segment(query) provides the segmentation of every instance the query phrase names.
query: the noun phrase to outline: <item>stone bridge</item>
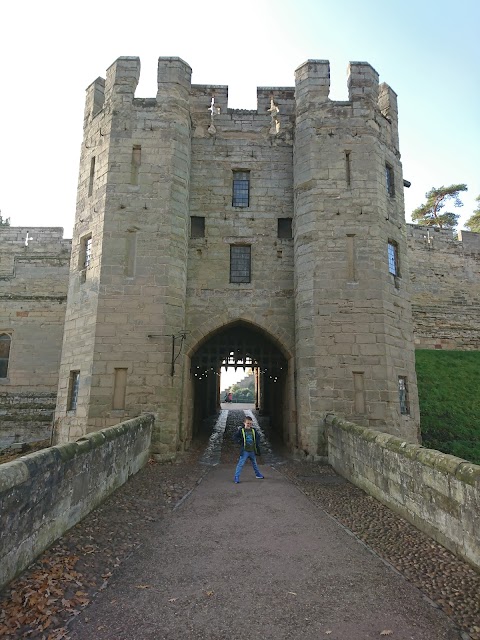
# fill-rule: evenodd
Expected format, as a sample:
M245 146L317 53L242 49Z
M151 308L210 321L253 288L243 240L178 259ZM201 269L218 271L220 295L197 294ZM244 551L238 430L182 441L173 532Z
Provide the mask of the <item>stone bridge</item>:
M201 484L180 503L174 519L144 544L126 573L121 571L108 590L71 626L72 638L96 638L241 638L248 632L252 638L318 638L325 634L337 639L368 639L383 635L419 639L480 637L480 576L464 565L471 582L469 597L478 603L476 612L453 623L421 599L417 590L361 546L323 510L312 505L312 482L341 487L351 481L479 570L480 564L478 532L480 467L367 428L327 417L328 460L295 463L287 462L269 442L268 422L249 410L260 432L265 423L263 467L265 482L256 481L250 469L244 468L240 486L232 484L234 452L229 447L231 431L239 425L244 412L221 410L199 463L208 472ZM0 466L1 510L1 582L4 586L40 553L147 462L153 417L146 415L69 443L41 451ZM286 481L293 474L304 489L310 501Z

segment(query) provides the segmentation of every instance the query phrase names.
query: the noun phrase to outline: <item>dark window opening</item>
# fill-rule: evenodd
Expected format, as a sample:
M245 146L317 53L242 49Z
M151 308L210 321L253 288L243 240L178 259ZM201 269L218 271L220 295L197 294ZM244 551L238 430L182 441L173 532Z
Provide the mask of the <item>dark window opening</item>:
M352 186L351 185L351 152L349 151L345 151L346 174L346 182L348 187Z
M231 245L230 250L230 283L251 283L251 246L245 246Z
M201 238L205 237L205 217L195 216L191 216L190 219L191 223L190 236L192 238Z
M397 243L393 241L388 241L388 265L389 273L395 276L399 277L399 262L398 247Z
M8 369L10 352L11 340L11 336L8 334L2 333L4 334L0 334L0 378L7 378Z
M278 218L278 225L277 234L278 238L288 239L292 239L292 218Z
M75 411L77 407L78 394L79 390L80 372L78 371L70 371L69 383L67 401L67 411Z
M387 192L390 197L393 197L395 194L394 173L392 165L386 164L385 167L386 180L386 184Z
M139 170L141 163L141 145L133 145L132 153L131 174L131 185L138 185Z
M233 171L233 183L232 206L237 207L249 207L249 195L250 175L250 171Z
M401 414L406 415L410 414L408 394L407 378L403 376L399 376L398 382L400 409Z

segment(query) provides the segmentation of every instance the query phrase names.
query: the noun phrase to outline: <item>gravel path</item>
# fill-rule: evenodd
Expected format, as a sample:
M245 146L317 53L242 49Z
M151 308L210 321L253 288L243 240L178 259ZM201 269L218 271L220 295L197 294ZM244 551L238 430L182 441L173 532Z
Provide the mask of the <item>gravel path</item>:
M390 511L335 474L328 466L287 462L269 448L259 461L267 480L256 481L250 466L245 466L240 486L231 482L239 448L231 443L232 432L243 422L243 411L229 411L223 442L216 461L205 461L209 433L178 464L150 464L53 546L4 593L0 605L0 638L114 638L255 638L331 638L363 640L385 636L407 639L480 638L480 575ZM411 584L367 550L365 544L397 568ZM366 544L359 543L327 514L355 533ZM413 585L438 604L436 610ZM267 421L258 419L269 438Z

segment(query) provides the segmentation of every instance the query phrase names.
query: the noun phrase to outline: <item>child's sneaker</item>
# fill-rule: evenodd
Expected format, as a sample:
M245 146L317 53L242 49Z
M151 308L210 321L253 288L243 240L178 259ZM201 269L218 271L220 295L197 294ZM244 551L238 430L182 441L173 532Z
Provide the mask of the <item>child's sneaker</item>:
M259 479L264 479L264 476L262 475L257 475L256 478Z
M239 484L237 483L241 483L240 482L239 478L234 478L234 483Z

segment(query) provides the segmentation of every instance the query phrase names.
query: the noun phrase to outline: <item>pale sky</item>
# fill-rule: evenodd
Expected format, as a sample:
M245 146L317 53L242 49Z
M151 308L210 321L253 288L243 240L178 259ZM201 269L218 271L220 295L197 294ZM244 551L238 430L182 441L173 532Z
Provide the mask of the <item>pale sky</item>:
M460 227L473 211L480 188L478 153L480 138L479 112L480 98L480 3L476 0L336 0L244 0L240 3L192 0L177 2L125 2L121 0L86 0L79 2L18 0L2 7L2 34L0 44L3 95L0 104L0 211L15 226L64 226L66 237L71 237L74 218L85 89L98 76L105 77L106 68L120 55L140 56L143 69L136 97L154 97L156 93L156 65L158 56L179 56L192 66L194 84L229 84L229 106L235 108L255 108L256 86L294 86L294 69L308 59L330 59L333 99L347 99L346 70L348 61L368 61L398 94L400 119L400 146L405 177L413 186L405 191L407 218L431 187L466 182L469 188L461 213Z

